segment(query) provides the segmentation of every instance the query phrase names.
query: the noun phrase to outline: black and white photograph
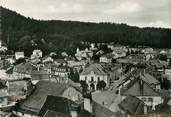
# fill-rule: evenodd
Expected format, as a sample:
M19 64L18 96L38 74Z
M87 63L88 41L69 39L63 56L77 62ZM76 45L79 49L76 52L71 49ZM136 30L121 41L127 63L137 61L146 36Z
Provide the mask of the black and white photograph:
M0 117L171 117L171 0L0 0Z

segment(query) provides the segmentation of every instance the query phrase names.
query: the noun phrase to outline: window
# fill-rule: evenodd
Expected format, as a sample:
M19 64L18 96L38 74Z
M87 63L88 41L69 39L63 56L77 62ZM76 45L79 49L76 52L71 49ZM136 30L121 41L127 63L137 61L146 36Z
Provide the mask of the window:
M153 98L148 98L149 103L150 102L153 102Z
M98 77L97 79L98 83L100 81L100 77Z
M146 102L146 98L144 97L142 97L142 101Z
M91 81L93 82L94 81L94 77L91 77Z

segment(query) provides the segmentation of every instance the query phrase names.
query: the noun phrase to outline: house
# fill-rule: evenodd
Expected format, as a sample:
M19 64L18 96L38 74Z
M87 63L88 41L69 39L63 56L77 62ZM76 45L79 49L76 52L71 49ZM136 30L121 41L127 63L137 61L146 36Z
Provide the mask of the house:
M90 46L90 50L95 51L99 50L97 49L99 48L96 48L94 43L91 43Z
M4 41L0 40L0 50L1 52L5 52L7 49L7 44L4 43Z
M120 105L118 105L122 113L124 113L131 116L132 115L144 115L148 113L149 112L151 112L151 108L147 105L141 100L135 96L129 95L123 100L123 101L118 104Z
M68 66L72 68L74 69L72 70L76 70L78 73L84 69L87 63L88 62L82 61L68 61Z
M34 89L34 87L32 83L30 78L23 78L25 79L10 80L7 81L8 91L9 95L13 101L22 100L20 99L25 99L26 97L27 96L31 94Z
M150 66L155 68L154 69L158 72L163 73L165 72L165 68L167 68L167 62L166 61L162 61L157 59L151 59L153 60L150 60L146 63Z
M122 77L123 73L123 69L121 64L101 64L107 72L109 74L110 82L114 82L118 80Z
M1 70L4 66L4 60L0 60L0 68Z
M34 50L31 56L31 59L38 58L42 58L43 54L44 53L40 50L36 49L37 50Z
M118 106L118 105L122 100L121 96L116 94L115 91L116 90L107 90L103 91L94 93L92 93L92 100L103 107L112 112L118 112L120 110Z
M8 88L6 84L6 81L2 81L1 79L0 84L0 108L1 108L8 105L9 101L8 103L8 96L9 96L8 92Z
M13 71L12 77L15 79L22 79L26 77L29 78L31 78L31 73L33 69L38 69L30 63L26 62L27 63L22 63L14 66Z
M42 80L37 83L35 87L36 87L35 91L25 100L18 105L20 105L15 112L17 115L17 113L20 114L22 113L23 117L28 116L26 117L38 116L45 102L48 95L63 97L64 97L78 103L78 104L82 102L83 98L82 99L82 94L79 89L80 88L67 84L62 84L52 81L48 81Z
M124 57L126 58L121 58L117 59L117 63L123 64L126 65L131 64L132 65L136 65L140 63L145 63L146 61L145 62L145 58L144 54L131 54L131 55Z
M24 56L24 52L15 52L15 59L17 60L21 58L22 58L26 57Z
M66 61L63 59L55 59L54 61L54 65L55 64L58 66L66 66L67 65L67 61Z
M113 57L115 56L111 53L107 53L109 54L102 55L100 58L100 62L103 63L112 63Z
M87 47L85 50L81 50L80 52L79 48L77 48L75 56L77 59L77 60L81 61L79 60L87 59L88 60L93 57L93 51L88 49Z
M103 55L104 53L104 51L100 50L95 53L97 55Z
M146 48L144 49L140 52L144 53L146 60L147 61L154 58L157 54L157 52L152 48Z
M115 59L121 58L126 56L126 52L128 51L120 50L115 50L111 53L115 56L112 57Z
M136 69L132 71L124 77L127 77L123 79L118 84L117 88L119 89L119 90L124 87L131 82L132 82L137 79L143 80L145 82L149 84L149 86L155 90L160 90L160 82L153 76L146 72L145 71L145 70L140 69Z
M42 68L39 68L39 70L34 70L31 72L31 76L32 82L42 80L49 80L50 78L50 74L51 76L50 72Z
M79 106L79 105L74 102L73 101L63 97L48 95L43 106L42 107L39 113L39 115L40 117L44 117L48 111L52 111L56 112L61 113L69 117L76 117L78 116Z
M70 117L68 115L54 111L52 111L48 110L43 117Z
M62 57L68 57L68 54L65 52L63 52L61 53Z
M48 95L44 104L39 113L39 116L42 117L92 117L94 116L90 113L80 108L80 105L77 104L71 100L62 97L49 95L49 97Z
M49 62L53 62L53 58L49 56L46 56L42 58L42 62L45 63Z
M107 73L102 65L95 63L93 64L92 64L85 68L81 74L80 75L80 81L86 81L87 85L88 83L88 88L91 90L97 90L97 85L99 81L104 81L106 83L106 87L109 87L109 81L110 81Z
M63 77L65 81L63 82L67 82L69 74L71 73L71 68L67 66L62 66L52 65L51 68L51 73L52 77L59 78L59 80L62 80Z
M122 100L123 100L129 95L135 96L141 100L146 104L144 105L147 105L151 107L152 107L153 110L155 110L155 107L163 102L163 100L159 92L152 88L148 83L143 80L139 78L137 79L136 79L130 82L125 86L121 88L120 93L121 97L122 95Z

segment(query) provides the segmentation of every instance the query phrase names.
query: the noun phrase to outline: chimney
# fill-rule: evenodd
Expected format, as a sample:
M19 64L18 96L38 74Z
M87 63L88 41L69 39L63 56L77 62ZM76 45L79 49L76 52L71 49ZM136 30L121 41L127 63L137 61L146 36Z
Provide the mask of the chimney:
M143 94L143 86L144 84L142 80L140 78L139 83L140 93Z
M71 117L78 117L78 115L77 111L72 110L71 112L70 110L70 113Z
M38 64L37 70L40 71L40 66Z
M147 105L144 105L144 114L147 114Z
M84 110L89 111L87 112L93 113L92 104L91 92L90 94L86 94L84 97Z
M155 110L155 106L156 105L152 104L152 110Z

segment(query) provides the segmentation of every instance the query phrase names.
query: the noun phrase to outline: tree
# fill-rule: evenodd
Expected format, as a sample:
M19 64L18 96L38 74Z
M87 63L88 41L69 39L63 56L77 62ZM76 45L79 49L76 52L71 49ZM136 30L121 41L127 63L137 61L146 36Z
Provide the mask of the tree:
M83 93L86 93L88 88L88 83L87 85L86 81L80 81L81 86L83 89Z
M159 79L161 85L161 89L165 89L168 90L171 86L170 80L169 80L166 78L163 78Z
M159 57L159 59L163 61L167 61L167 55L163 54L160 54Z
M17 61L13 64L16 65L17 65L21 63L25 63L27 61L23 58L18 58L20 59L16 60Z
M93 54L92 60L97 61L99 61L100 57L100 55Z
M167 66L171 67L171 58L169 61L169 65Z
M99 89L100 90L105 88L106 87L106 83L102 80L100 81L98 81L97 85L97 89Z
M79 82L79 73L76 71L71 70L70 75L69 73L69 77L72 81L76 82Z

